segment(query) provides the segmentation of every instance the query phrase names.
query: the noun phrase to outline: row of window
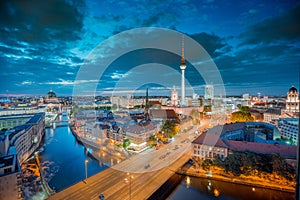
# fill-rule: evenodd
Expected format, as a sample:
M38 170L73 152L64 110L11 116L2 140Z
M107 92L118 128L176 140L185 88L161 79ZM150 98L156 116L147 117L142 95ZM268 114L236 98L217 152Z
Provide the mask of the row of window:
M194 145L194 149L198 149L207 150L208 148L209 151L213 151L211 150L219 152L224 152L224 149L222 148L218 148L214 147L213 149L213 147L205 146L198 145Z
M200 151L194 150L194 154L195 154L201 157L210 158L215 158L213 157L218 156L222 159L224 158L224 154L212 152L210 151Z

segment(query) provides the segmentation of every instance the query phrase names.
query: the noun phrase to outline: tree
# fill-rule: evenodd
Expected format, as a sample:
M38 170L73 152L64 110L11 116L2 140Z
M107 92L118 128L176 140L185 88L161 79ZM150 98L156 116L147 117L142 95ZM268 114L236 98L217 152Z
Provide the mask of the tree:
M246 112L240 111L238 111L231 114L231 120L235 122L245 122L254 121L254 119L251 115L251 114Z
M210 168L213 164L212 160L208 159L205 159L202 163L201 165L203 169L207 171L207 170L211 169Z
M179 129L179 127L175 124L171 122L171 121L167 119L164 123L162 127L162 131L164 131L164 134L168 137L173 137L178 133Z
M249 109L249 107L247 106L241 106L240 105L239 110L243 112L247 112Z
M123 142L123 148L126 149L131 143L130 139L126 138L128 139L124 139Z
M192 121L194 125L199 124L200 120L200 112L198 110L194 109L193 109L190 114L191 118L192 116Z
M284 177L289 180L293 180L295 176L295 168L290 165L278 154L273 154L271 157L271 161L273 172L283 177Z
M155 142L156 138L155 140L155 136L151 135L149 138L149 141L151 141Z

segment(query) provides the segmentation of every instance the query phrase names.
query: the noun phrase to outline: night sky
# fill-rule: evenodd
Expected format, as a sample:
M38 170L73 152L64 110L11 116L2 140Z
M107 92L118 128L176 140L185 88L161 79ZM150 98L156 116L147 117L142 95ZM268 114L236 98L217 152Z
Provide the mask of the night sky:
M160 27L178 31L197 41L208 53L216 65L222 77L227 95L240 95L244 93L268 95L285 95L290 87L294 85L299 89L300 47L300 1L284 0L254 0L250 1L204 0L168 0L164 1L158 0L145 1L141 0L126 1L118 0L103 1L95 0L49 0L45 1L37 0L0 0L0 95L45 95L51 86L58 96L67 95L72 95L73 87L78 71L94 48L114 35L134 28L149 27ZM165 73L179 72L180 56L160 51L146 49L129 53L115 60L104 73L100 80L81 80L86 83L98 81L97 94L105 94L117 85L120 80L128 75L130 70L138 65L154 62L163 64L173 70L165 70ZM200 78L196 78L188 63L186 71L186 77L192 87L199 88L200 95L205 82ZM128 90L137 89L145 90L145 86L142 82L139 88L131 88L125 84L124 88ZM160 87L157 81L153 79L152 92ZM156 94L169 95L169 90L156 90ZM178 38L178 47L180 51L181 38ZM180 87L179 78L176 88ZM148 76L146 73L136 76ZM126 81L134 81L133 77ZM185 46L187 54L189 47ZM101 54L102 59L107 55Z

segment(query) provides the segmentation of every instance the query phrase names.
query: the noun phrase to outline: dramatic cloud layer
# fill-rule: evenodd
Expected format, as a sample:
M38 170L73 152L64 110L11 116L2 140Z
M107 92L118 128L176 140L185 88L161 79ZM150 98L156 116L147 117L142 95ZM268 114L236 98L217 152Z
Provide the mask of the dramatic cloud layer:
M0 4L0 94L22 94L43 95L52 87L58 95L72 94L73 87L78 70L91 51L99 44L113 35L132 28L145 27L150 26L167 28L179 31L189 36L201 44L213 59L221 74L228 94L256 93L280 95L285 94L291 85L299 86L300 40L300 8L299 1L253 1L249 2L237 1L192 0L180 1L168 0L163 3L159 0L151 1L122 1L112 0L108 1L86 0L51 0L46 2L38 0L25 1L21 0L3 0ZM128 71L138 65L154 62L169 66L179 72L180 57L166 52L146 50L129 53L119 58L106 71L98 86L98 91L107 91L128 75ZM202 88L204 83L201 77L196 77L192 67L189 62L186 71L186 77L195 88ZM86 83L99 80L80 80ZM179 49L181 43L180 38L178 43ZM177 87L181 84L179 79Z

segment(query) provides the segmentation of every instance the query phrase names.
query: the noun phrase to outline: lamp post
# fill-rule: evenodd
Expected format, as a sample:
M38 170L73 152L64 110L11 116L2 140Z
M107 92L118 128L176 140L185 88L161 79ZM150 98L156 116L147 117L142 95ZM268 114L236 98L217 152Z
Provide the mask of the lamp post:
M131 200L131 191L132 179L135 178L131 175L129 174L131 173L127 173L127 174L129 177L124 179L125 183L128 184L129 182L129 199Z
M87 182L87 163L90 161L86 160L85 160L85 179Z

